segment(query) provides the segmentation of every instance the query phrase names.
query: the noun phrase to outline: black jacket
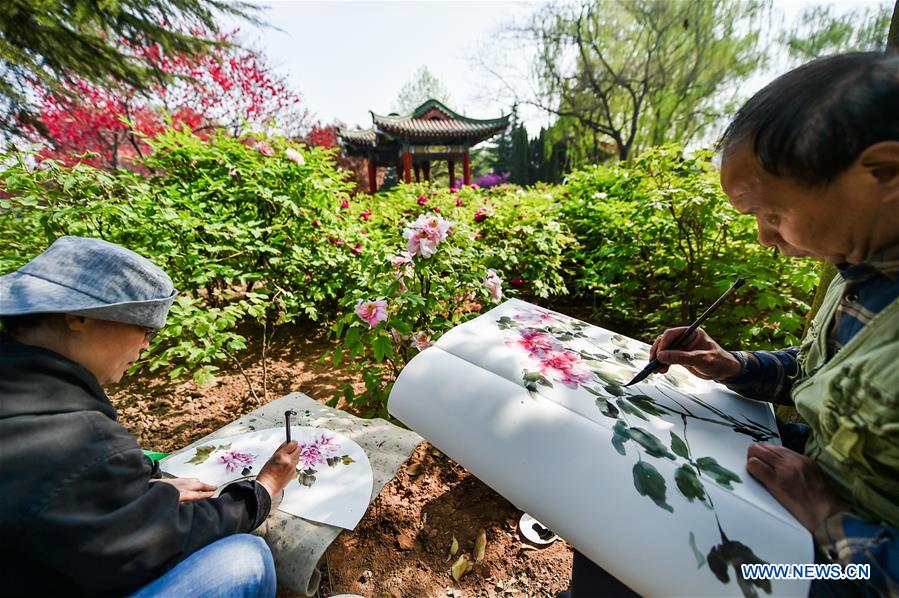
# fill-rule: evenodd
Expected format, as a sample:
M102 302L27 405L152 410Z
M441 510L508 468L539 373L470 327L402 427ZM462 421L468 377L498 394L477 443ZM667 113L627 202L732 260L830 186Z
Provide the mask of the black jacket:
M254 483L247 482L228 486L219 498L180 503L178 490L166 483L149 483L152 467L129 432L116 422L116 412L93 375L85 368L51 351L0 338L0 561L1 595L124 594L144 586L202 547L230 534L250 531L265 521L271 506L267 491Z

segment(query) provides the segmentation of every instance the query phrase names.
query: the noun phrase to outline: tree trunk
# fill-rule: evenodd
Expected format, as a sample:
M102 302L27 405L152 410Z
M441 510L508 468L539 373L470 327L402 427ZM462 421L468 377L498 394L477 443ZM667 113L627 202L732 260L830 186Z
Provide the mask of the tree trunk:
M887 39L887 51L894 54L899 53L899 0L897 0L896 4L895 4Z

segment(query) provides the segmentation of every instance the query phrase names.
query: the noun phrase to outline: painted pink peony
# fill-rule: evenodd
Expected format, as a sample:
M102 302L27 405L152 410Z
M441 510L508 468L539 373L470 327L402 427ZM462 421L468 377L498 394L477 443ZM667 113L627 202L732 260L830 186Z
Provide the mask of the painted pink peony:
M488 269L485 277L484 284L486 289L494 301L499 301L502 296L502 280L493 269Z
M229 450L220 456L220 461L225 464L227 470L230 474L236 471L241 471L246 468L252 466L256 459L256 455L241 452L234 450Z
M593 374L583 363L580 356L572 352L562 350L549 352L539 358L540 370L544 375L571 388L577 388L582 384L589 382L593 379Z
M388 317L387 310L387 304L386 300L365 301L360 299L356 304L354 311L359 317L373 328L383 321L386 321Z
M338 451L340 447L336 444L333 438L326 436L322 434L310 443L299 443L300 456L298 464L298 469L306 469L315 467L324 464L327 458L331 456Z
M549 355L554 352L563 350L563 347L549 335L530 329L519 329L520 338L516 340L511 340L506 341L506 345L521 349L527 352L529 357L536 359L540 359Z
M407 241L407 252L413 256L420 255L425 258L431 257L435 252L438 245L450 234L453 223L436 214L423 214L414 221L408 224L404 230L403 236Z

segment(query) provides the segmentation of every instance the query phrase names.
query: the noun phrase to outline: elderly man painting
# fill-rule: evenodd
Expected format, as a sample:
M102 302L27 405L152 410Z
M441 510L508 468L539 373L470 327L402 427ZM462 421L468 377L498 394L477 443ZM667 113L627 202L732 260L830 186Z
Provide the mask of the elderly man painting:
M787 424L781 430L784 445L758 444L749 448L746 467L814 536L817 560L824 562L869 564L872 578L864 582L814 580L811 596L899 595L899 57L875 53L855 53L816 60L781 76L751 98L740 110L722 138L721 185L736 210L757 218L759 242L791 257L810 256L838 266L839 270L801 347L769 352L727 351L700 329L675 351L668 348L684 328L669 329L655 341L650 354L664 364L682 364L699 378L715 379L749 398L795 406L808 425ZM624 594L629 590L576 553L571 595L577 598L605 590Z
M140 450L133 436L116 422L116 412L101 387L119 381L164 322L175 294L170 277L146 259L126 249L97 239L63 237L19 271L0 277L0 474L3 497L0 524L3 595L70 595L275 596L274 568L270 551L260 538L245 534L264 522L271 507L271 500L294 476L299 453L296 441L282 445L260 471L256 481L228 485L217 498L210 498L215 488L195 480L153 480L154 468Z

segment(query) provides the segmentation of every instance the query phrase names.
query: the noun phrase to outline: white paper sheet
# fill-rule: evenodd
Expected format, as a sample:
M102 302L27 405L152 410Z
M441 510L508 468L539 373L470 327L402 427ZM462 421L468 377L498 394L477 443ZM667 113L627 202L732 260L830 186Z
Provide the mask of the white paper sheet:
M300 444L301 456L297 478L287 486L278 509L302 518L352 530L367 510L372 488L372 470L365 452L353 441L338 433L320 428L291 426L291 436ZM273 453L285 440L285 428L272 428L238 435L173 455L161 464L162 471L178 477L193 477L218 486L248 475L256 475Z
M522 509L530 513L636 591L645 595L741 595L733 566L725 567L730 581L724 584L710 569L706 556L726 539L747 546L759 559L771 563L807 563L813 560L811 537L805 529L745 471L746 447L761 435L768 442L777 442L771 406L742 399L717 384L695 380L685 372L666 378L656 376L626 392L647 396L636 403L646 409L604 415L597 404L618 406L628 398L608 393L596 370L625 382L645 365L645 359L621 360L609 357L566 370L543 366L540 357L552 364L554 350L597 354L617 348L632 354L649 348L631 339L618 338L612 343L612 332L593 327L574 326L580 334L566 339L564 316L513 317L539 308L514 299L444 335L435 346L416 356L399 376L388 402L390 412ZM659 474L646 483L664 481L665 491L660 504L636 489L635 468L642 472L648 464ZM679 487L674 475L683 465L697 473L704 497L691 500ZM613 445L614 427L619 420L648 434L620 441L623 456ZM773 581L774 595L805 595L807 581ZM541 372L552 385L530 384L537 392L528 392L523 372ZM554 327L557 344L549 347L545 338L534 335ZM684 447L673 448L674 435L684 441ZM530 343L518 344L524 329ZM722 470L740 479L721 479ZM584 386L601 391L597 396ZM522 327L522 320L536 323ZM740 433L732 428L746 426Z

